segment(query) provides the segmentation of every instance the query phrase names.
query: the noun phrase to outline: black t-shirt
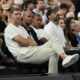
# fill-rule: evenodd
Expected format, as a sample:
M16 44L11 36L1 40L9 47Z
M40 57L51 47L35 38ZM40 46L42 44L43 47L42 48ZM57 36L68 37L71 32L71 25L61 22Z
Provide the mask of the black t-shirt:
M0 34L2 32L3 34L6 27L6 23L5 25L4 21L0 21Z
M69 33L67 34L69 41L70 39L71 44L73 47L77 47L78 42L75 34L71 34Z

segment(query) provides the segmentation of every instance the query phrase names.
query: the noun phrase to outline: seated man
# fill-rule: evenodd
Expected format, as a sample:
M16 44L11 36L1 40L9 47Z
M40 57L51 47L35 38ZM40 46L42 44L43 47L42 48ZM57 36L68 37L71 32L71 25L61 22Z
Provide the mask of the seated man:
M78 54L72 55L66 55L64 51L62 46L59 43L58 39L55 37L51 38L51 39L41 46L38 46L36 42L34 40L27 32L24 27L23 27L19 25L21 21L21 13L20 9L14 8L12 8L10 12L11 16L11 21L6 28L4 33L6 45L11 53L12 53L17 60L21 62L28 63L32 63L39 64L44 62L48 60L50 60L50 61L52 64L53 66L54 62L53 62L54 60L53 55L54 57L56 53L56 55L61 57L63 61L62 64L63 67L67 67L73 64L79 59L79 55ZM49 69L52 68L51 64L50 66L49 64ZM29 14L27 17L32 18ZM56 59L58 59L57 56Z

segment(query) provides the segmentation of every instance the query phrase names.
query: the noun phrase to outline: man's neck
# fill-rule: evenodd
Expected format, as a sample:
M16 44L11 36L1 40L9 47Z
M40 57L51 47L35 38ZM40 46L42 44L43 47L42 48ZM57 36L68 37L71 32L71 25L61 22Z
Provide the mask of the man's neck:
M19 24L15 23L17 22L11 21L11 23L17 27L18 27Z
M23 25L25 29L28 29L30 25L23 22Z

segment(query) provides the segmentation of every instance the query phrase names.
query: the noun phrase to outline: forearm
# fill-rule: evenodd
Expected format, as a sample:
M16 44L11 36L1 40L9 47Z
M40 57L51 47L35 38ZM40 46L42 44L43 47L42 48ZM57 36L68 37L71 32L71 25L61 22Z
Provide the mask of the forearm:
M30 37L26 38L23 37L19 35L14 38L12 39L15 41L21 46L27 47L26 46L28 47L29 46L36 46L36 44Z

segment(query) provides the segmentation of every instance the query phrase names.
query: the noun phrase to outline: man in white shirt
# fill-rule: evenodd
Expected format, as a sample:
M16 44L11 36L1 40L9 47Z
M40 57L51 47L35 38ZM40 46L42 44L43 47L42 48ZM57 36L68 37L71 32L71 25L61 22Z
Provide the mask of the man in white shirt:
M42 0L37 0L36 4L36 8L32 11L35 12L33 13L40 14L42 17L43 13L44 1Z
M30 25L31 29L32 27L33 29L36 33L38 38L43 44L44 43L50 39L50 38L46 32L45 33L44 29L40 28L42 27L42 17L38 14L34 14L32 21L32 24ZM46 39L47 40L44 40L42 39ZM45 41L43 42L42 41L42 40Z
M66 41L63 33L63 30L59 27L57 19L58 17L57 16L57 12L58 10L56 6L52 11L52 9L48 11L47 15L49 20L49 23L46 25L45 25L44 29L50 37L50 38L55 37L57 37L60 43L64 48L65 46Z
M71 65L76 62L79 58L79 55L78 54L72 55L66 55L62 47L59 43L57 39L55 38L50 39L50 40L43 45L41 46L37 46L37 45L33 39L29 36L25 29L26 28L24 28L18 24L20 24L21 17L21 13L19 9L13 8L11 10L11 23L8 24L7 28L6 28L4 33L5 39L6 44L10 52L15 56L18 61L26 63L32 63L39 64L44 62L48 60L54 61L53 60L55 59L51 60L54 55L55 57L55 51L57 56L58 55L62 58L63 62L62 63L63 67L67 67ZM31 13L27 12L26 14L27 14L28 19L30 19L31 18L29 14ZM50 72L48 71L48 73L54 73L50 71ZM49 70L51 67L53 66L49 66Z

